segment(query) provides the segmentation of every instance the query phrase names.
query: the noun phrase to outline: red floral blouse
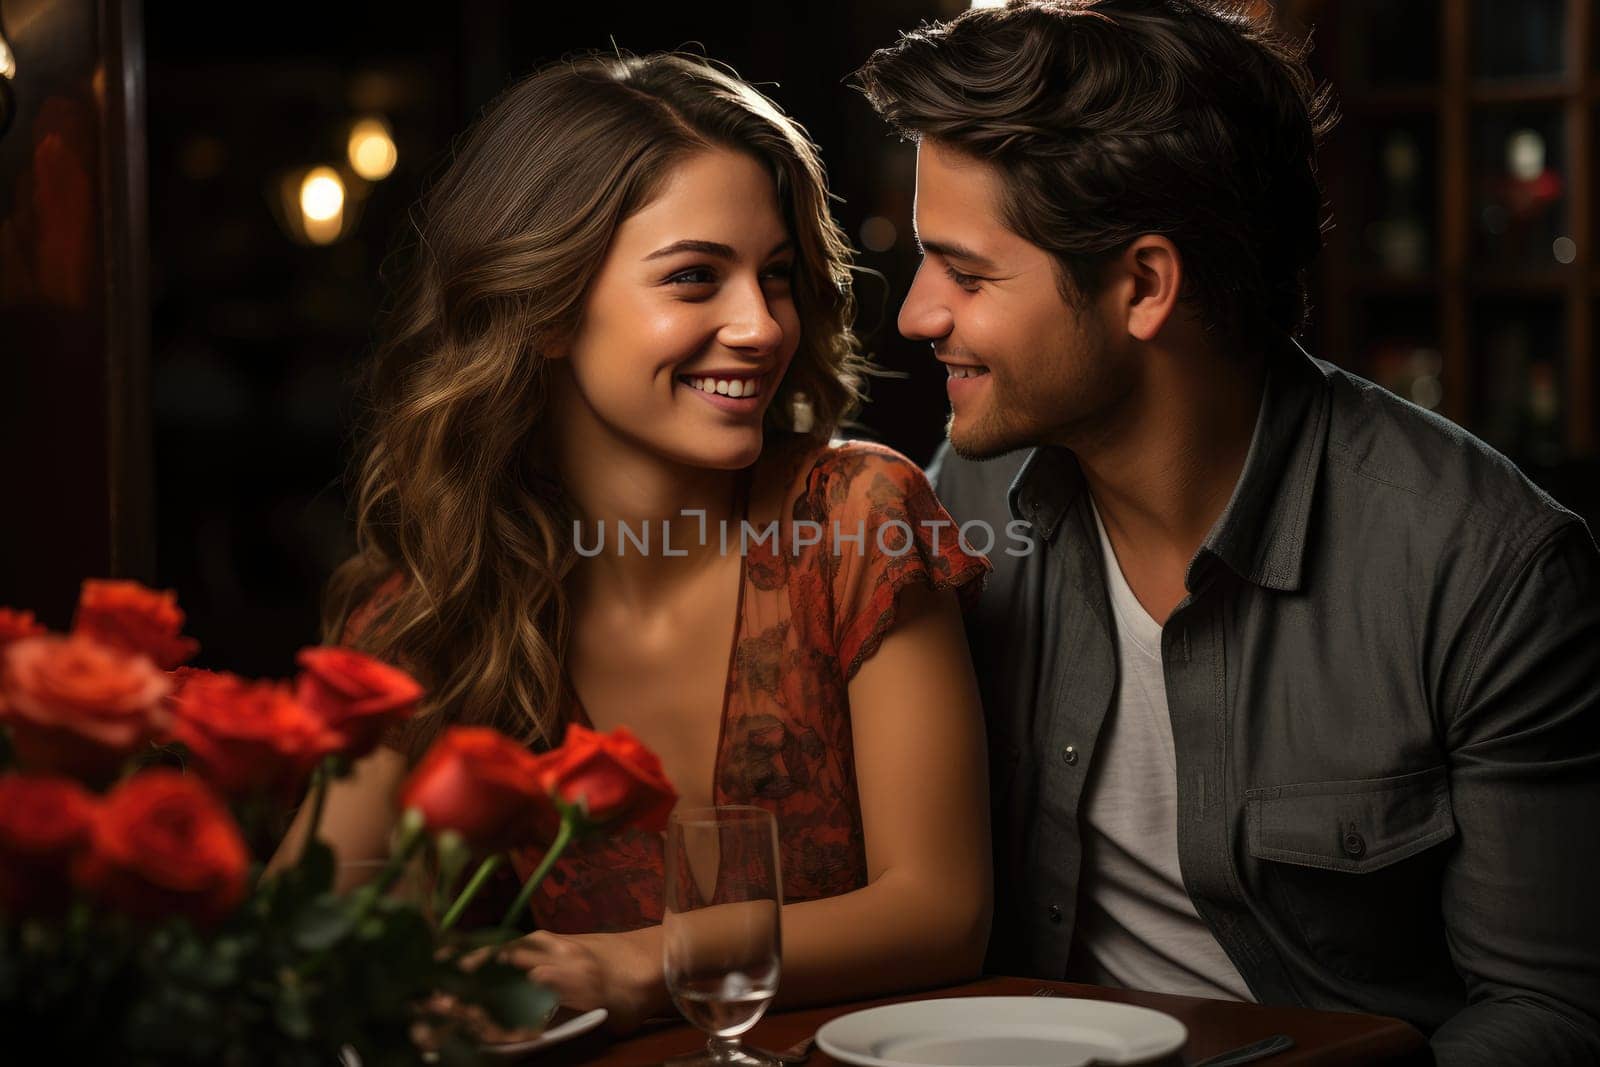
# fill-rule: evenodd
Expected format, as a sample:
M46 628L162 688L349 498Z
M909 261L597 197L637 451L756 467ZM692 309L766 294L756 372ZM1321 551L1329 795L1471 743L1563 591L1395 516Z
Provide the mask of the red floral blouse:
M833 447L771 449L752 471L751 531L743 562L738 617L724 694L713 803L758 805L772 811L778 820L785 901L796 902L845 893L867 884L866 860L855 776L847 683L894 625L898 593L913 583L975 595L989 563L961 548L954 525L918 466L888 447L850 441ZM572 846L556 864L532 900L538 927L561 933L620 931L657 923L661 920L664 871L662 835L636 831L606 834ZM513 856L518 873L526 878L541 857L536 851ZM776 536L759 539L771 518L779 517ZM728 548L738 550L739 532L729 525ZM574 701L573 717L586 720Z
M737 620L724 692L713 796L715 804L754 804L771 810L778 820L785 901L794 902L841 894L865 886L867 878L862 824L856 787L847 683L894 625L898 594L910 584L957 590L965 602L976 595L989 565L983 556L962 550L953 522L917 465L889 448L860 441L822 447L798 442L766 450L750 473L746 520L751 530L743 558ZM663 835L638 831L613 831L569 847L531 900L537 926L559 933L622 931L660 922L663 909ZM370 625L383 601L400 587L395 575L351 618L345 632L346 642ZM517 873L527 878L542 856L535 850L512 856ZM588 721L575 698L567 710L568 720ZM726 544L737 552L741 531L730 523Z

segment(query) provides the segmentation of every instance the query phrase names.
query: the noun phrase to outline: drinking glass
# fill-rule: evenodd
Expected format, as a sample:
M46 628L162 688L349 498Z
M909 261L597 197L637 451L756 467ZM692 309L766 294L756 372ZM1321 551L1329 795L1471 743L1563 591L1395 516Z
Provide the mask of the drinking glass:
M777 991L781 961L781 884L776 821L771 813L755 806L727 805L673 812L666 840L663 933L664 968L667 987L683 1016L711 1037L705 1050L667 1062L675 1064L770 1064L775 1061L741 1046L741 1036L758 1022Z

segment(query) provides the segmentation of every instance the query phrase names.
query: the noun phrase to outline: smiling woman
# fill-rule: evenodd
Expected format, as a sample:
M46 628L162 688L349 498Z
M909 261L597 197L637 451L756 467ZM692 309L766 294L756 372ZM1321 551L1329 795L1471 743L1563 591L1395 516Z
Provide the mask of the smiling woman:
M320 831L347 866L384 851L404 770L445 724L490 725L543 749L571 722L605 730L624 725L657 755L686 807L752 803L777 815L784 905L782 1003L859 996L971 976L980 966L989 920L989 865L982 729L957 596L974 592L988 564L959 540L918 467L887 448L829 440L856 399L861 362L852 332L847 246L829 215L821 165L803 130L751 87L697 58L580 58L526 78L489 109L420 209L415 264L375 363L359 480L359 554L340 569L328 594L327 632L414 672L430 692L422 715L328 794ZM662 837L641 831L572 847L531 899L536 931L514 949L523 966L575 1008L606 1007L620 1026L669 1008L661 970ZM614 526L615 550L588 551L576 531ZM294 855L309 820L299 819L281 853ZM543 857L524 854L515 864L525 877Z
M764 415L798 348L802 328L792 284L796 258L778 202L776 182L769 167L739 149L713 148L697 152L674 167L654 200L620 224L587 296L582 330L552 352L568 372L555 375L554 437L565 453L563 465L577 483L593 483L575 465L614 460L595 437L630 436L660 456L696 467L729 470L749 466L762 451Z

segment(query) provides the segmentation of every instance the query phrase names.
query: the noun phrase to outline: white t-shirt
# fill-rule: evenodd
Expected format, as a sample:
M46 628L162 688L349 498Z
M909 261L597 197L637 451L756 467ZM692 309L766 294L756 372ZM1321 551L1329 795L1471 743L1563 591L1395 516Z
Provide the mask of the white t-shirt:
M1119 686L1098 742L1081 810L1083 859L1072 967L1073 977L1098 984L1176 994L1250 1001L1254 996L1192 904L1181 878L1177 840L1177 782L1173 735L1166 697L1161 648L1162 627L1143 608L1127 583L1099 515L1095 510L1118 649Z

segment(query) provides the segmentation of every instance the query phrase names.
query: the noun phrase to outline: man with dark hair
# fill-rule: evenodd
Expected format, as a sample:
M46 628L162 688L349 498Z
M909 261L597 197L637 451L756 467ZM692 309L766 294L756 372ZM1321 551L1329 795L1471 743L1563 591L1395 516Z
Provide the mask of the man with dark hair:
M1205 0L1016 0L914 31L870 59L857 80L884 118L918 143L916 224L925 258L899 316L903 334L930 341L949 374L950 443L935 462L936 486L958 521L1031 524L1030 550L994 552L995 572L969 627L988 707L998 886L990 969L1175 992L1399 1015L1428 1032L1441 1064L1600 1064L1600 869L1593 844L1600 817L1600 556L1584 523L1530 484L1512 464L1460 429L1303 352L1293 340L1306 310L1304 272L1322 244L1314 152L1327 114L1297 47L1239 8Z

